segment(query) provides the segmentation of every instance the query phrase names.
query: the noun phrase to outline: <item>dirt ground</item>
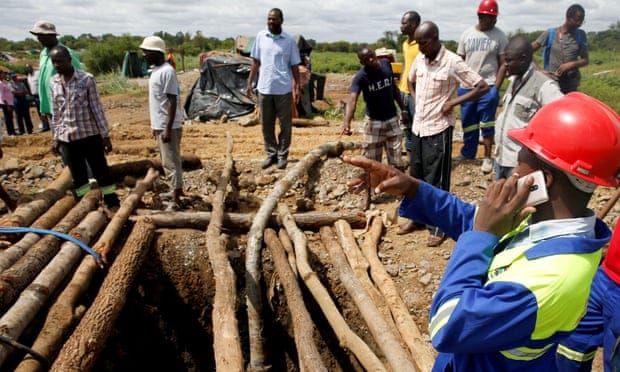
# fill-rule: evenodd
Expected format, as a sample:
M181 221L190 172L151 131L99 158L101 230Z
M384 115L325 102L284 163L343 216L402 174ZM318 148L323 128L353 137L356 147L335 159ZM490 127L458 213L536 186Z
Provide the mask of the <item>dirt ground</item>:
M259 165L265 157L260 126L240 126L234 119L224 123L201 123L188 121L183 129L182 152L196 155L202 160L203 169L184 173L186 197L182 201L185 210L208 210L225 157L224 153L227 133L231 134L234 140L233 154L240 181L244 179L247 186L240 194L240 200L235 204L240 212L254 211L285 171L273 169L261 170ZM396 235L398 201L390 197L374 195L371 209L385 211L395 222L386 232L379 249L379 256L395 282L413 318L423 334L427 335L428 312L430 304L454 245L453 241L447 240L438 248L426 248L427 231L417 231L407 235ZM59 159L49 152L51 141L49 132L16 137L4 138L2 145L4 156L0 161L0 180L11 195L26 201L29 196L53 180L62 168ZM102 97L111 130L111 138L114 149L107 161L112 164L158 156L156 144L150 131L146 96L116 95ZM358 171L336 159L328 159L321 168L321 181L314 189L313 208L320 211L356 210L359 204L359 197L348 193L343 184ZM365 340L370 340L367 328L351 304L346 304L346 294L330 266L328 255L321 247L319 233L310 231L307 235L317 265L326 265L322 275L330 284L335 296L340 298L346 318ZM480 199L493 176L481 174L480 168L481 160L453 164L452 191L467 201L475 202ZM322 144L339 140L341 122L331 122L328 126L294 127L289 169L308 152ZM315 104L320 109L332 109L347 97L351 75L327 74L326 100ZM191 244L204 242L204 234L177 230L161 234L161 251L181 248L178 237L197 236ZM359 369L358 365L345 355L332 352L330 370ZM231 254L239 279L243 278L242 254L245 242L243 236L237 236L229 246L236 245L238 255ZM214 362L208 357L200 358L194 357L180 367L189 370L204 370ZM133 311L151 315L155 323L163 321L155 310L134 298ZM197 70L179 74L182 90L186 95L198 75ZM286 201L294 212L298 208L297 200L303 197L301 185L287 193ZM592 200L592 208L597 210L609 199L612 190L600 189ZM143 208L163 208L153 192L143 199ZM272 280L269 272L271 268L268 257L263 260L266 287ZM620 211L616 206L606 218L606 222L614 223ZM145 298L144 289L149 286L148 278L144 278L136 298ZM194 317L203 329L208 329L205 320L210 316L204 314ZM326 349L335 350L336 340L323 337ZM127 354L129 340L119 341L126 349L114 352L118 356ZM354 130L354 135L344 139L358 141L362 138L359 130ZM202 345L211 342L206 331L199 338ZM119 194L122 198L128 193L129 188L119 184ZM280 367L291 370L290 355ZM276 327L270 330L270 334L291 332ZM180 354L195 354L189 349L173 349ZM456 141L452 156L457 154L460 143ZM168 334L171 340L179 335ZM142 79L136 83L145 84L146 80ZM290 345L284 347L289 354ZM197 324L187 324L189 329ZM33 119L37 127L39 119ZM180 365L170 364L175 369Z

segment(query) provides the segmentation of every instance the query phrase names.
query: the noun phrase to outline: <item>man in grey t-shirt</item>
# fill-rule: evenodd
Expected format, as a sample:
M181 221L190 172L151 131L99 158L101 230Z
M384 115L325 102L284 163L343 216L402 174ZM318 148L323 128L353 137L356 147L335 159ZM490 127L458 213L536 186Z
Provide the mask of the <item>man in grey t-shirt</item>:
M566 12L566 18L564 24L556 28L551 28L543 32L532 44L534 51L544 47L543 55L545 63L544 70L552 77L559 82L561 91L565 94L577 90L580 83L581 76L579 68L586 66L589 62L587 40L586 33L580 29L585 17L585 10L580 4L574 4L569 7Z

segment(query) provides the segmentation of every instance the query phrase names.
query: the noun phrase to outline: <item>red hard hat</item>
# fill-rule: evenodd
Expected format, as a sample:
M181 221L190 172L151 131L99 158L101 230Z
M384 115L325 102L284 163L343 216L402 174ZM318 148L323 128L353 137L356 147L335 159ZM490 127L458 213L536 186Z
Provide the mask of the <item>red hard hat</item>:
M494 16L498 16L499 12L498 3L494 0L482 0L479 5L477 13L480 14L485 14Z
M509 130L508 136L534 152L539 157L556 167L586 181L603 186L617 186L619 182L620 170L620 116L612 109L600 101L596 99L579 92L573 92L544 106L534 115L526 128Z

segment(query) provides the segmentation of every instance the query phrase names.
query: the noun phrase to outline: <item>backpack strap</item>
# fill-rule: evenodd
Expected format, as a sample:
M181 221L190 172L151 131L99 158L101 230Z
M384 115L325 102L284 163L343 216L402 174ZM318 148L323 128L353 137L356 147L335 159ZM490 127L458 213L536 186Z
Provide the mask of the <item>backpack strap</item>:
M552 44L554 40L555 36L556 29L554 28L549 28L548 31L548 36L545 47L543 53L544 70L549 70L549 64L551 49Z

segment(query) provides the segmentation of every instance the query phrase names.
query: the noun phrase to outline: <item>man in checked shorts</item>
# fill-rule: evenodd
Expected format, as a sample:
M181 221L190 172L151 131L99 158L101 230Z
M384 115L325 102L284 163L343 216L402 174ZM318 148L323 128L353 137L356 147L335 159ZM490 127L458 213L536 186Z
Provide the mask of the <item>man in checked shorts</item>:
M383 149L385 149L388 163L398 169L403 170L404 166L401 156L402 138L403 133L400 127L394 102L396 101L400 109L402 121L408 120L408 113L402 101L398 86L394 83L391 65L387 59L378 59L373 49L362 47L357 54L362 67L354 77L350 89L350 94L346 109L343 127L343 134L351 135L351 121L355 113L358 98L361 92L366 104L364 127L364 134L362 144L362 155L367 158L378 161L382 160ZM361 208L366 211L370 205L370 188L363 193Z

